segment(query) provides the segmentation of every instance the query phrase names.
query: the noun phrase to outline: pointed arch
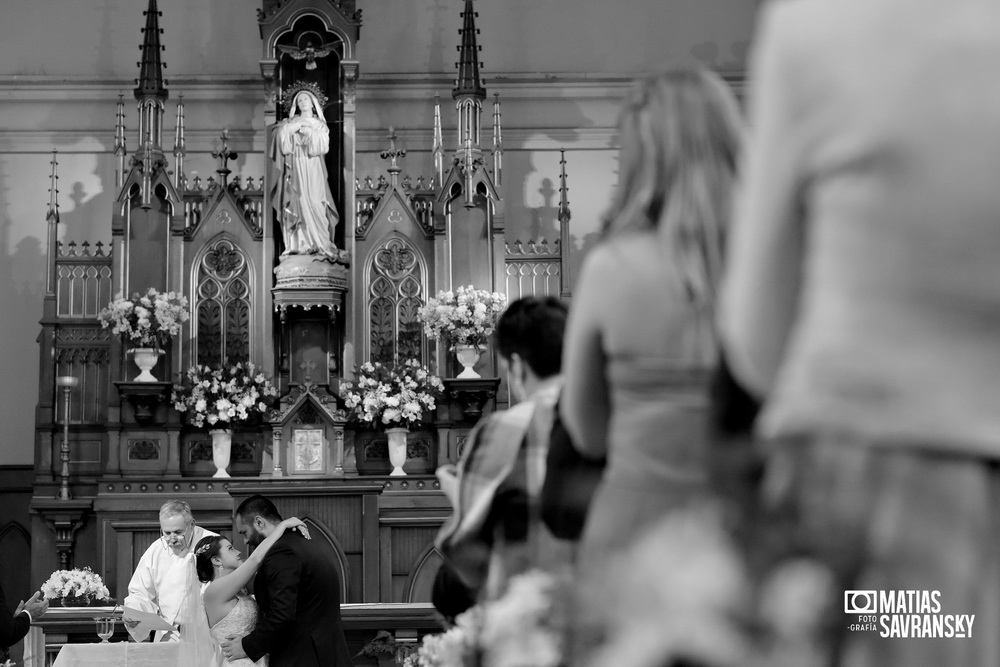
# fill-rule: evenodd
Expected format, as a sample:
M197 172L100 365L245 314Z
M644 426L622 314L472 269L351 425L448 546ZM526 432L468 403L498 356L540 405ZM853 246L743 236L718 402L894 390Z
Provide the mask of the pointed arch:
M432 601L433 583L439 569L444 561L443 556L431 543L416 561L416 564L408 576L402 591L402 601L407 603Z
M251 359L254 349L251 324L255 315L251 286L255 284L255 267L248 254L233 236L222 232L203 245L192 261L190 283L192 287L192 333L195 343L193 354L193 363L211 365Z
M327 529L325 525L308 515L298 517L307 525L313 540L322 537L318 544L324 544L334 556L333 560L336 566L340 580L340 603L343 604L348 602L349 570L349 564L344 551L335 535Z
M364 264L365 326L365 346L368 360L390 363L397 358L417 358L422 364L427 362L426 343L418 316L419 309L427 299L428 263L416 244L405 234L395 231L386 235L374 244Z

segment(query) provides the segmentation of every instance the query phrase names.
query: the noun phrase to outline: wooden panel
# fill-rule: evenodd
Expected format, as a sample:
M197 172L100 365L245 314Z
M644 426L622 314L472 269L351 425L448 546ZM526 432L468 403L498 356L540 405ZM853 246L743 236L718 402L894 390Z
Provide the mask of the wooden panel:
M437 527L426 527L422 526L408 527L395 526L392 530L392 554L391 571L393 575L408 575L418 564L420 559L426 552L429 546L433 541L438 531Z

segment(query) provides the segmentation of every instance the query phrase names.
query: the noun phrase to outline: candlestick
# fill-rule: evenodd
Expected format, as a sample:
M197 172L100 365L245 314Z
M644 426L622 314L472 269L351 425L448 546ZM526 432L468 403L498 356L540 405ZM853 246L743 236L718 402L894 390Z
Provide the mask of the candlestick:
M61 471L61 483L58 498L64 500L70 500L69 485L69 470L70 448L69 444L70 394L73 388L78 385L79 379L73 376L58 376L55 383L62 389L64 395L63 426L63 437L60 449Z

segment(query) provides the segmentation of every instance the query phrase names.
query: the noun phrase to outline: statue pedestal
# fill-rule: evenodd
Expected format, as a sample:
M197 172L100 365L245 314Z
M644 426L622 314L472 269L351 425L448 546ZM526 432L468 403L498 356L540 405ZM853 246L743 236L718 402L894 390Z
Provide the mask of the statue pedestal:
M340 251L338 257L330 258L320 255L285 255L274 270L276 283L272 291L274 308L280 315L282 322L285 322L288 308L297 306L306 310L314 308L328 308L330 320L336 318L336 312L340 310L343 296L348 290L350 255L345 251Z

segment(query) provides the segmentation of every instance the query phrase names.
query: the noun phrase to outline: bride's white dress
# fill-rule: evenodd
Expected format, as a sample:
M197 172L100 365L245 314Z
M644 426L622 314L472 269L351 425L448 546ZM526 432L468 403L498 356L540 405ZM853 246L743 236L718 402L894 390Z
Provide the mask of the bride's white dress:
M230 636L242 637L250 633L255 627L258 615L257 605L254 599L244 593L239 593L237 597L237 602L226 616L209 629L217 647ZM260 660L255 662L248 658L241 658L234 661L223 661L224 667L268 667L268 658L265 654Z

